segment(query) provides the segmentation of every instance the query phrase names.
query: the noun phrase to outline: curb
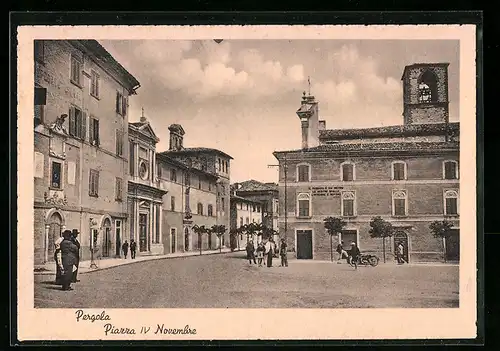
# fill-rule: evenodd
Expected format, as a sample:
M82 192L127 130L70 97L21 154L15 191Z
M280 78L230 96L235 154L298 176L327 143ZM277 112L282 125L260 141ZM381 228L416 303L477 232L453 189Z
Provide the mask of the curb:
M120 264L107 267L98 268L90 270L89 268L85 271L78 272L78 274L86 274L95 272L114 268L127 265L135 264L157 260L166 259L174 259L194 257L198 257L208 255L215 255L220 254L233 253L230 251L228 252L212 252L194 255L174 256L151 256L151 258L142 260L134 261L131 260ZM35 270L34 275L54 275L57 273L54 271L44 271L36 272ZM238 252L237 250L233 252Z

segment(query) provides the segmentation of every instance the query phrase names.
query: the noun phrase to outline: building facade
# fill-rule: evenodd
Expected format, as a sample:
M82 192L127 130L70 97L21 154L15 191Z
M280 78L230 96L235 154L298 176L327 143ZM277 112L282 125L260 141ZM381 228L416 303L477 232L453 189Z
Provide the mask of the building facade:
M113 257L120 253L117 241L128 230L127 211L127 188L128 150L124 145L128 137L128 100L130 95L134 95L140 83L124 68L95 40L39 40L34 43L35 100L34 105L34 250L35 264L40 264L54 260L54 243L64 229L76 229L80 231L81 259L89 259L91 246L99 257Z
M174 124L169 127L170 135L169 150L156 154L161 168L160 187L169 192L163 197L164 229L164 246L167 254L180 250L186 251L197 250L216 249L222 246L227 247L229 243L230 216L229 211L229 198L230 156L218 150L209 148L185 148L183 139L185 132L181 125ZM194 225L209 227L216 225L225 225L226 232L219 241L215 234L203 234L200 238L193 230Z
M234 231L241 228L245 225L252 223L256 223L257 224L262 223L263 216L263 212L262 202L238 196L234 191L230 197L230 230ZM255 234L251 237L244 233L240 233L234 236L234 240L233 247L239 250L244 249L249 239L252 239L255 245L263 239L260 235Z
M313 96L304 96L297 114L301 120L302 134L302 146L300 150L283 151L274 153L280 164L280 231L286 236L289 246L295 250L297 258L308 259L324 259L330 257L330 238L324 227L324 219L329 216L342 218L347 224L343 232L334 238L334 246L343 240L347 247L352 242L357 243L361 251L382 254L382 239L369 237L370 220L377 215L392 223L395 230L394 236L387 242L388 251L393 253L397 243L401 242L405 248L405 257L408 262L448 260L459 260L460 235L459 220L459 123L449 123L448 98L447 64L434 64L417 64L405 67L403 75L403 125L373 128L340 130L336 129L327 130L325 121L319 120L318 105ZM452 234L444 239L434 237L429 228L430 222L446 220L453 224Z
M163 196L168 192L160 187L159 180L158 163L156 159L156 145L159 140L146 118L142 115L139 122L129 123L129 157L128 204L129 232L129 241L134 240L137 244L137 255L161 254L165 252L164 248L162 230Z

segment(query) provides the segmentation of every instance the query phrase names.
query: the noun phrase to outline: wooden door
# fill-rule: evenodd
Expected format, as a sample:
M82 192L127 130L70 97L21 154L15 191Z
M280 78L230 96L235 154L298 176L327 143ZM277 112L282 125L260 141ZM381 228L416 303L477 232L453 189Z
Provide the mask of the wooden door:
M312 259L313 257L312 234L312 230L298 230L297 233L297 259Z

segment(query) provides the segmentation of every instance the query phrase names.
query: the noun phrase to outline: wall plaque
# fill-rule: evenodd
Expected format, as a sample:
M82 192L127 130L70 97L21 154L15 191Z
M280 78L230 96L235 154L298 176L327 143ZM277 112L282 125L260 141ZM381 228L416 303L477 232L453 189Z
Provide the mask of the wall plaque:
M316 187L311 187L311 192L312 196L317 197L340 197L341 193L341 190L344 188L341 186L314 186Z

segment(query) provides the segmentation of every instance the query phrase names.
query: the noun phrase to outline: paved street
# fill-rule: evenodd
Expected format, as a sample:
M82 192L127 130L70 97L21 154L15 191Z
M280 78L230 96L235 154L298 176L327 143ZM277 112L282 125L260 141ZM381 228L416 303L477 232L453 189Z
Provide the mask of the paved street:
M275 258L273 268L249 266L242 252L211 256L189 257L141 262L80 275L81 282L73 284L74 291L65 292L52 283L54 275L35 275L35 307L62 308L260 308L391 308L405 307L424 308L458 307L459 266L441 265L423 265L399 266L392 264L381 264L376 267L359 267L357 271L348 265L326 262L290 260L289 268L279 267Z

